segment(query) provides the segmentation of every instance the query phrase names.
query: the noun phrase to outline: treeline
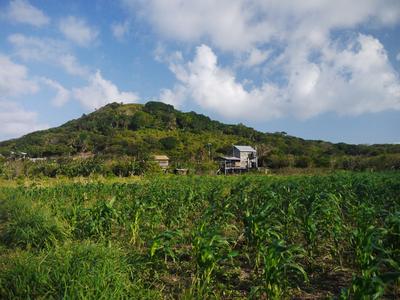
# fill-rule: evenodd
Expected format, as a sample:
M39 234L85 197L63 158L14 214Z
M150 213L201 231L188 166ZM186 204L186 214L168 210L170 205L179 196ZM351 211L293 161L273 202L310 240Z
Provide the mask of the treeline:
M306 156L280 155L274 154L270 156L264 156L260 158L260 165L272 169L295 168L305 169L308 168L319 168L338 169L356 171L363 171L370 170L374 171L393 170L400 170L400 154L384 154L370 157L366 156L351 156L349 155L333 157L327 156L318 156L310 157Z
M55 177L60 176L73 177L99 175L107 177L112 176L124 177L146 175L144 174L173 173L175 168L187 168L191 174L206 175L216 174L219 167L217 161L208 160L204 161L180 162L172 162L168 170L162 170L157 163L153 161L149 158L141 160L135 160L128 156L117 159L108 159L97 157L85 159L67 159L63 158L59 159L39 161L34 162L29 160L10 160L0 159L0 178L11 179L22 177L28 177L32 178L43 177ZM311 158L304 156L272 155L268 157L261 157L259 162L261 169L255 172L265 173L265 171L273 172L277 171L281 172L298 170L300 172L318 170L328 171L337 170L362 171L373 171L400 170L400 155L381 155L373 157L351 156L338 157L331 160L329 157L319 157Z
M58 176L75 177L81 176L86 177L93 175L112 176L126 177L153 173L161 173L162 171L160 167L155 163L150 161L135 161L128 158L115 161L106 161L95 158L89 158L91 159L70 160L66 159L52 160L34 162L27 160L23 160L7 161L0 164L0 177L7 179L11 179L23 177L37 178L40 177L49 177L53 178Z

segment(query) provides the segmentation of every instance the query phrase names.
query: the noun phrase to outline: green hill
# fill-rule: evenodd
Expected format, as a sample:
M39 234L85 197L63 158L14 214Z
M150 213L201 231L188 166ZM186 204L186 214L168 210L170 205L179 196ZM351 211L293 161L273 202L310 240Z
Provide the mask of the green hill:
M84 154L92 154L99 158L112 159L123 156L141 160L148 158L152 154L167 154L176 163L209 161L209 153L207 144L211 144L211 157L229 153L232 144L247 144L257 147L261 165L273 168L288 167L320 167L365 168L370 166L382 169L399 168L400 145L352 145L341 143L337 144L321 141L312 141L290 136L283 132L277 133L263 133L241 124L229 125L212 120L208 117L194 112L187 113L176 110L173 106L158 102L149 102L145 104L109 104L89 114L68 122L59 127L31 133L17 139L0 142L0 153L7 158L11 152L26 152L29 157L74 157Z

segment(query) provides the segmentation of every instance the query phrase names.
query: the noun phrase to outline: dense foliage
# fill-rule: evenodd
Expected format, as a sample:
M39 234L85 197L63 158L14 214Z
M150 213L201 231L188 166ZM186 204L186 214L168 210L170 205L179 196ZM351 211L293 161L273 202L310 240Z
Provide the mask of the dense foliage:
M288 135L284 132L272 133L263 133L242 125L226 125L194 112L185 113L175 110L173 106L157 102L149 102L145 105L137 104L124 104L112 103L92 113L71 121L59 127L32 133L21 138L0 143L0 154L8 158L13 151L18 159L19 152L25 152L30 157L72 157L76 158L88 153L107 159L123 156L128 156L137 161L146 159L152 154L167 154L175 164L202 162L230 152L232 144L243 144L257 147L261 166L272 168L294 167L303 168L339 168L351 170L379 169L400 169L400 145L350 145L342 143L336 144L320 141L308 141ZM211 150L211 158L208 151ZM210 143L211 149L207 148Z
M0 190L0 298L40 298L107 299L218 298L231 299L236 298L274 299L297 298L302 299L336 297L342 299L400 298L400 173L339 173L327 176L302 176L280 177L275 176L191 177L168 176L121 181L88 182L56 181L48 186L45 181L29 186L3 186Z

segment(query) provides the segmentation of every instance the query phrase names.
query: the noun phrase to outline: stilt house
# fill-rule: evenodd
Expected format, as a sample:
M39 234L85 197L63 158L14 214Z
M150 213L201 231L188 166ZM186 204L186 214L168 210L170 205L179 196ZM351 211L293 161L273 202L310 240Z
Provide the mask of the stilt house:
M225 174L230 173L239 173L258 168L258 164L257 151L253 147L249 146L233 145L232 152L232 156L223 156L219 158L220 166L220 171L224 172Z

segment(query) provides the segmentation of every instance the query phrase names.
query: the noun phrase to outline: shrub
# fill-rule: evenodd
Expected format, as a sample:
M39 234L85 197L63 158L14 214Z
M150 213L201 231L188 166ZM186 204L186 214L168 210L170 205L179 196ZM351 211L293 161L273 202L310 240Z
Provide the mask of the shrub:
M313 162L315 167L323 168L327 168L330 167L330 157L324 156L318 156L313 158Z
M310 159L308 157L304 156L299 156L301 157L296 157L295 161L295 165L293 165L297 168L305 168L309 167L310 163Z
M265 166L274 169L276 169L288 167L290 165L290 161L289 160L286 156L282 155L271 155L271 156L266 158L265 161Z
M178 146L179 142L176 137L171 136L169 137L167 137L160 139L160 142L165 150L170 150L174 149Z

